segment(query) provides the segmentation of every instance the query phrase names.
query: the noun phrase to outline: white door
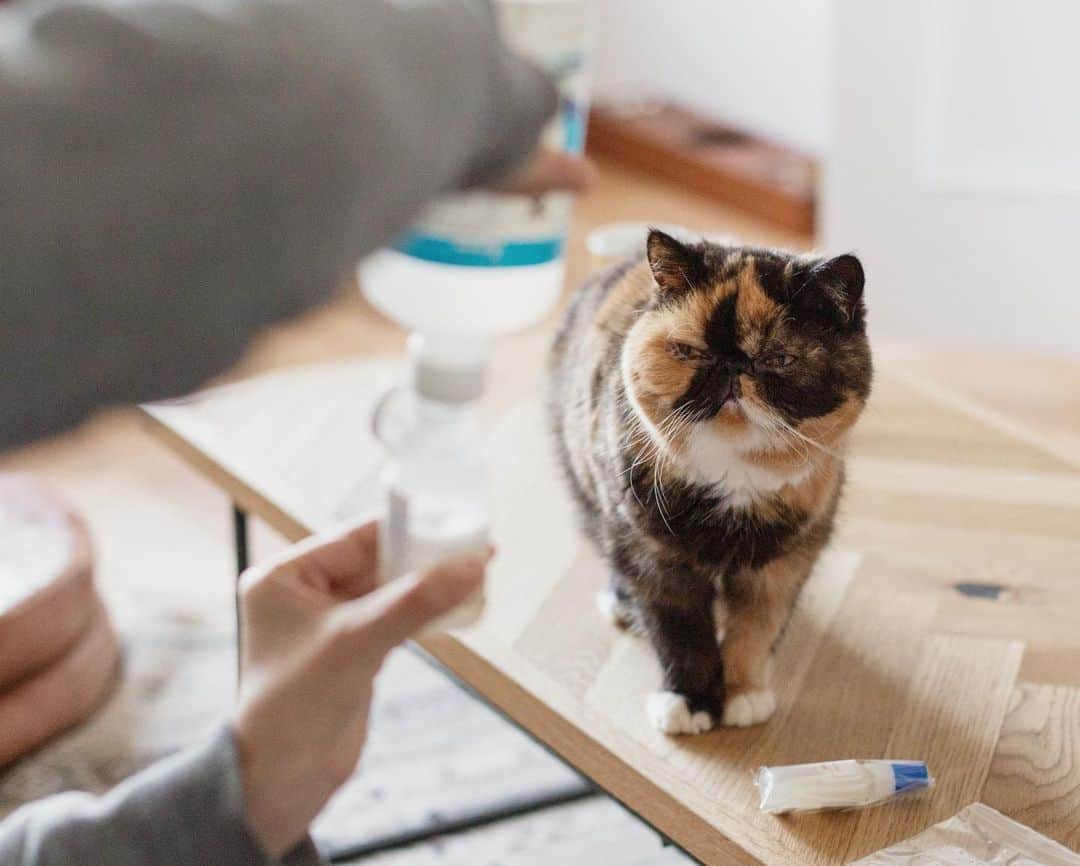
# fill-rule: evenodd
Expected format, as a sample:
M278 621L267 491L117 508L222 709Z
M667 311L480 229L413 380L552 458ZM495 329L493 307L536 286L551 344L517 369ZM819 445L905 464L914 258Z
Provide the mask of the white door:
M822 242L831 251L855 249L866 264L871 327L875 334L949 341L1009 344L1036 350L1080 350L1080 2L1063 0L835 0L833 24L832 132L823 181Z

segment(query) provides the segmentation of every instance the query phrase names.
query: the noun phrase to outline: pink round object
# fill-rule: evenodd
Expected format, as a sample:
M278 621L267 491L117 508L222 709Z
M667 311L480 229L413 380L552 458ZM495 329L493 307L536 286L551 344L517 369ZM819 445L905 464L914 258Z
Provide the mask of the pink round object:
M41 484L25 476L0 474L0 765L86 717L109 691L119 654L111 624L94 588L92 551L89 535L83 523Z

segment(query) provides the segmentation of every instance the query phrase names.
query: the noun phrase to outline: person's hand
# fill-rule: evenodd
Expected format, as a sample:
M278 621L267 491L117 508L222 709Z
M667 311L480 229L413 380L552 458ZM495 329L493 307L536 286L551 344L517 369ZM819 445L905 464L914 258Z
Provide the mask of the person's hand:
M562 151L541 148L520 168L496 187L497 191L523 195L537 196L547 192L558 191L581 192L591 184L594 172L590 163L580 156Z
M482 584L486 559L470 556L377 587L377 525L369 522L359 528L307 540L248 570L242 578L242 672L240 697L232 728L238 749L248 824L271 856L280 857L303 839L311 822L335 790L352 774L364 744L374 676L389 651L470 596Z

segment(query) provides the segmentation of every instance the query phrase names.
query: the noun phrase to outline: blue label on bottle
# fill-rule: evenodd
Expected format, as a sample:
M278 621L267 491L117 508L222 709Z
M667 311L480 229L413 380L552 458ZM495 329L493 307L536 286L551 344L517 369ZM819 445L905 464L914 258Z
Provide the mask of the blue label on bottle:
M432 235L417 231L410 231L395 244L395 249L414 258L437 263L474 267L512 267L544 264L556 260L562 255L563 241L561 237L493 244L473 245L450 238Z

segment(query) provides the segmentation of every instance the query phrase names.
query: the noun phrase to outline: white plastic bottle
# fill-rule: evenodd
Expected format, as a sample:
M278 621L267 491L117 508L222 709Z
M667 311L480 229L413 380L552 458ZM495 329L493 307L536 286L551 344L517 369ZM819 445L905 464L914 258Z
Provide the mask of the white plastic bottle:
M536 198L472 191L447 196L433 203L393 248L380 251L359 265L360 285L374 306L413 333L409 340L412 386L392 392L378 410L374 428L391 456L386 472L386 507L381 547L382 579L390 580L457 554L485 550L488 526L482 454L473 419L473 405L482 393L488 339L525 328L544 317L557 301L563 283L563 248L570 218L571 196L555 193ZM577 152L583 149L587 108L585 78L586 0L494 0L502 36L516 50L545 67L557 81L561 97L559 111L543 135L543 146ZM484 605L480 598L471 600L433 628L460 628L475 620Z
M381 524L380 553L380 578L386 582L455 556L472 553L483 555L488 545L488 512L483 453L473 410L483 386L483 354L458 352L454 343L438 343L415 334L410 340L411 385L390 392L377 411L374 430L390 454L383 476L387 512ZM472 625L483 611L483 592L479 592L431 627L433 631Z
M539 321L556 303L563 285L565 241L573 202L567 193L550 193L538 199L476 190L447 195L434 202L392 248L378 251L359 265L359 280L366 297L378 310L417 333L480 339L511 333ZM509 45L547 70L559 84L560 109L543 134L543 146L575 152L583 150L587 111L586 44L586 0L494 0L500 31Z

